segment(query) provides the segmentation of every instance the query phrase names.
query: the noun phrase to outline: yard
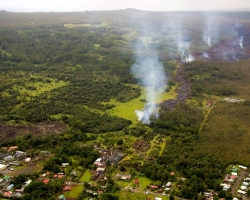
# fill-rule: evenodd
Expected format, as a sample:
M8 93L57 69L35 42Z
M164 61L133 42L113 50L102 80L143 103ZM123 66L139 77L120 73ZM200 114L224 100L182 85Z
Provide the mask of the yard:
M89 169L88 168L79 180L79 182L89 182L91 177L91 174Z
M71 190L66 192L64 192L64 195L69 198L76 198L78 195L79 194L81 193L83 189L83 185L79 185L71 187Z

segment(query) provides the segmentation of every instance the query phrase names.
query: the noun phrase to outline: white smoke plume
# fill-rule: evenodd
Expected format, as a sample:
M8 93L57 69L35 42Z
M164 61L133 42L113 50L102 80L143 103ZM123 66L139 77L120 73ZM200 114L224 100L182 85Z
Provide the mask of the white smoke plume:
M186 56L185 55L184 61L187 63L192 62L196 59L190 54Z
M210 57L206 52L203 52L202 55L203 60L207 61Z
M242 36L240 36L239 40L239 44L240 48L243 48L243 41L244 37Z
M131 66L131 71L135 77L144 88L146 96L146 104L143 110L135 110L138 120L146 124L150 124L150 118L153 117L157 118L158 116L157 102L166 88L166 80L167 80L164 68L162 64L159 60L156 50L151 49L149 44L145 49L149 48L152 52L153 55L149 56L145 55L148 54L144 51L139 42L137 45L136 62Z
M178 35L179 36L175 38L175 39L177 43L177 48L181 58L182 63L183 62L187 62L185 63L191 62L195 60L194 55L193 57L190 51L190 39L188 38L188 34L184 31Z
M218 41L220 34L219 30L220 25L218 19L217 20L215 16L207 16L203 34L203 40L206 45L210 47L218 42Z
M204 42L210 47L211 47L211 40L210 36L208 36L204 35L203 38Z

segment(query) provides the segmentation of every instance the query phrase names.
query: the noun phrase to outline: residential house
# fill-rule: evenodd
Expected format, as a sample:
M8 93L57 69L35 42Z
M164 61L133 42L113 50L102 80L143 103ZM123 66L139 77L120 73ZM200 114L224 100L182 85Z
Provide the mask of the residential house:
M170 187L171 186L171 182L168 182L166 185L166 187Z
M71 190L71 186L68 185L64 187L63 190L64 191L70 191Z
M6 174L3 178L4 181L10 181L11 177L7 175Z
M102 158L99 158L95 160L94 165L98 165L98 166L102 165L101 160L102 162Z
M10 190L14 187L14 184L9 184L11 185L7 186L7 190L9 191Z
M24 187L23 187L19 189L14 190L16 191L14 192L22 193L24 191Z
M239 168L244 169L242 170L247 170L247 167L240 165L239 164Z
M41 151L41 153L47 155L45 154L50 154L50 152L48 151Z
M118 163L124 156L124 154L120 153L115 153L110 160L111 163Z
M5 159L3 158L12 154L9 152L0 152L0 158L3 159Z
M27 163L28 163L32 160L30 159L32 158L29 157L25 158L24 162Z
M4 157L5 162L6 161L9 161L14 160L15 157L11 155Z
M7 165L1 164L0 165L0 171L5 170L7 167Z
M29 185L32 181L33 180L26 180L28 181L24 182L24 185L25 187Z
M243 185L243 186L240 187L241 190L246 191L248 188L247 187Z
M104 172L105 170L105 168L99 167L95 170L98 172Z
M12 192L10 191L8 191L3 194L5 198L6 197L11 197L12 196Z
M76 177L77 176L77 172L75 171L73 171L69 174L72 175Z
M43 182L45 185L48 184L50 180L48 179L44 179Z
M150 185L150 189L156 190L154 189L159 189L159 187L155 185Z
M244 195L248 192L245 191L239 190L236 192L239 194L243 194Z
M15 193L15 196L19 198L23 197L21 196L23 195L19 192Z
M64 195L60 195L58 198L58 200L66 200L66 197Z
M249 186L249 183L244 181L243 180L242 185L247 186Z
M70 163L62 163L62 167L64 168L70 165L68 164Z
M131 175L129 174L125 175L122 175L119 177L123 180L130 180L131 179Z
M17 149L19 147L17 146L12 146L10 147L9 147L8 151L12 151Z
M26 157L27 153L22 151L16 151L14 155L16 159L21 160L22 160Z

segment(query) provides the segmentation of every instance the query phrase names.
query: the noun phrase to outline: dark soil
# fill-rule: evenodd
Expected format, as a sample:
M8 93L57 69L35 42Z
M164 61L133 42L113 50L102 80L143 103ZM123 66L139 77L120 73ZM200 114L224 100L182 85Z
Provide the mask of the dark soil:
M26 124L28 125L20 124L10 125L6 123L2 122L0 122L0 141L6 140L8 139L12 139L19 135L31 134L36 135L45 133L50 134L59 134L64 133L67 129L66 125L62 123L53 121L43 121L45 122L41 122L33 124Z
M235 41L225 41L218 44L210 48L210 49L207 53L208 57L210 58L205 58L203 57L203 53L198 53L194 56L196 60L213 61L236 61L241 59L245 59L250 57L250 31L245 29L241 29L239 32L240 35L244 37L243 46L243 48L240 48L239 44L235 43L233 42ZM186 79L184 77L183 73L183 69L184 63L180 61L179 62L180 67L178 70L176 77L174 77L174 81L178 83L179 85L175 92L178 94L176 99L172 99L164 101L161 105L169 109L173 109L178 103L184 101L188 98L189 98L191 90L191 86L190 82Z
M179 85L179 87L174 91L178 94L176 98L177 99L172 99L164 101L161 105L169 109L173 109L178 103L184 101L189 97L191 90L190 86L191 86L190 82L186 79L184 78L183 71L183 67L184 63L179 63L180 66L177 72L177 74L174 78L174 81L178 83Z
M132 144L132 147L138 152L147 152L149 148L149 144L143 140L137 140L136 142Z

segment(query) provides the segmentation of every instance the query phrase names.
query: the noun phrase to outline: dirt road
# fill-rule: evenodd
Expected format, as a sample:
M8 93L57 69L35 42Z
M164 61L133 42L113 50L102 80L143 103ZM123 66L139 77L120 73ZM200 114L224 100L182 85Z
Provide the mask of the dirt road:
M239 177L238 178L232 188L232 194L235 195L236 195L236 191L238 187L241 183L248 173L247 171L243 170L242 170Z

